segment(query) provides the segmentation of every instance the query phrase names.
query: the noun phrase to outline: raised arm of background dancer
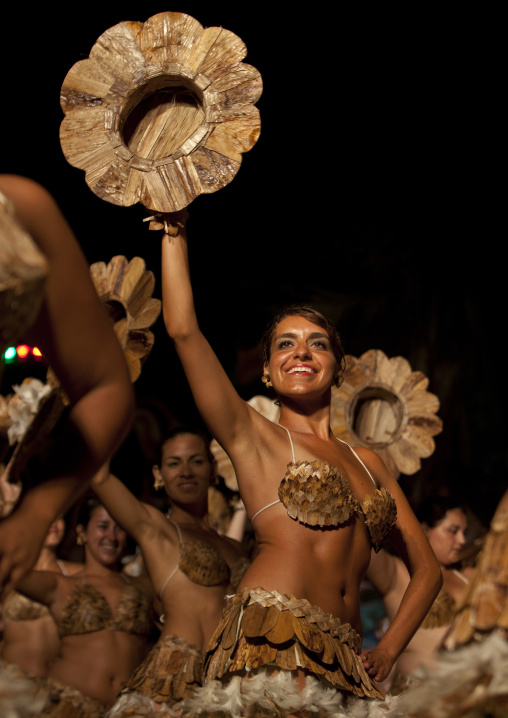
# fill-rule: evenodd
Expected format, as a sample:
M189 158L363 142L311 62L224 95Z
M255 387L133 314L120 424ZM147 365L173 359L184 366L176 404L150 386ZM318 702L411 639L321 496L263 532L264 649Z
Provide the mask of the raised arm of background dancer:
M57 516L65 513L87 486L94 473L116 450L128 431L133 416L134 398L125 360L111 324L91 282L88 264L69 226L51 195L38 184L24 177L0 176L0 190L13 202L18 218L48 259L49 269L42 308L26 340L39 346L61 383L70 401L70 412L51 448L38 468L37 484L22 494L12 514L0 523L0 585L4 594L34 565L50 525Z
M111 473L107 462L94 476L91 483L91 487L112 518L140 545L143 535L147 531L152 534L154 525L160 517L161 513L158 509L142 502L115 476Z
M377 454L367 449L356 450L380 486L386 488L393 496L397 505L397 522L390 535L390 541L408 569L410 578L397 612L386 632L373 650L362 652L362 660L369 675L377 681L382 681L387 677L394 663L407 645L425 617L442 585L442 572L428 541L402 490Z
M210 345L200 330L195 310L190 277L185 220L186 212L166 216L178 230L175 236L164 234L162 241L162 300L164 321L168 333L173 341L183 367L197 407L205 422L214 436L228 453L237 448L245 441L246 432L240 432L240 427L244 428L251 420L250 408L239 396Z

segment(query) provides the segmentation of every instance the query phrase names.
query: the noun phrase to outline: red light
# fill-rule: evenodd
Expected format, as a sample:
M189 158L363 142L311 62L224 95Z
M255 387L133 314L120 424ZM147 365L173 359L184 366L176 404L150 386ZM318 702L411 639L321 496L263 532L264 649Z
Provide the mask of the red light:
M21 345L17 346L16 351L20 359L25 359L28 355L30 352L30 347L26 345Z
M32 351L33 356L40 358L42 357L42 353L38 347L34 347L33 346Z

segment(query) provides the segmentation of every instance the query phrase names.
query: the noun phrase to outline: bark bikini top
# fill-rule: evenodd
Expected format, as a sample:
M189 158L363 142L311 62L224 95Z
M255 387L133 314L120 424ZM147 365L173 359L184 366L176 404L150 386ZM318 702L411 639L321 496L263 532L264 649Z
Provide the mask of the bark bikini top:
M311 526L339 526L347 521L355 514L363 518L369 533L374 550L379 551L388 534L395 524L397 514L396 503L391 494L384 488L378 489L369 471L353 449L351 450L373 482L373 492L359 501L354 496L347 480L330 464L321 460L305 461L296 461L292 438L288 429L284 427L287 431L291 445L293 461L288 464L287 471L280 484L278 494L279 498L256 512L252 518L251 523L261 512L281 502L285 507L289 516L303 524Z

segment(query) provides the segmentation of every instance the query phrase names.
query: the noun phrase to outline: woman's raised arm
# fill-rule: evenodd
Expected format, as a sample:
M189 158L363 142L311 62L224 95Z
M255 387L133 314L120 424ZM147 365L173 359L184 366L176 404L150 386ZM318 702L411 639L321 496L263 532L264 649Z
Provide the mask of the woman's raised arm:
M65 218L51 195L37 183L23 177L2 175L0 179L0 190L13 204L16 216L47 258L49 267L41 310L25 340L40 347L70 400L70 411L40 461L36 475L29 476L30 488L23 492L12 514L0 523L0 584L6 592L34 565L50 525L57 516L65 513L87 486L93 475L118 447L129 429L134 410L134 396L124 356L111 324L92 284L88 264ZM26 534L26 526L30 526L30 535Z
M176 234L165 233L162 240L162 298L164 322L169 335L172 339L182 364L198 410L213 435L228 452L245 442L251 414L250 407L239 396L211 347L199 328L194 305L188 258L186 224L187 212L166 215ZM243 430L240 435L240 426Z
M107 462L95 475L92 480L91 487L107 511L117 524L121 526L138 544L142 544L142 539L147 527L152 528L161 513L156 509L138 500L136 496L115 476L111 473Z

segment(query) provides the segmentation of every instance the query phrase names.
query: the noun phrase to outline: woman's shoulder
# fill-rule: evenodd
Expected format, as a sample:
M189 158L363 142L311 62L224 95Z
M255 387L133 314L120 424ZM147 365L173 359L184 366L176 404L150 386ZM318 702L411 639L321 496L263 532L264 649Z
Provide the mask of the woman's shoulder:
M83 571L84 565L85 564L72 561L59 559L58 563L61 573L65 576L72 576Z

